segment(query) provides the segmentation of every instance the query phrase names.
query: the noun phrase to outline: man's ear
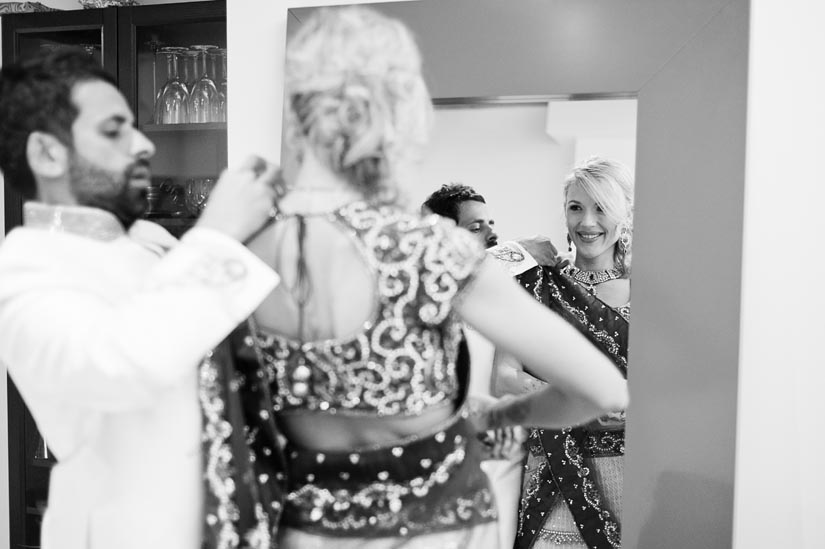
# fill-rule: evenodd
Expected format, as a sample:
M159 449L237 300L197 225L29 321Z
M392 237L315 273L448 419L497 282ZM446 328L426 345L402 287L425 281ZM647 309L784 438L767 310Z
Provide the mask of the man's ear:
M26 152L29 166L36 178L54 179L61 178L67 174L69 163L69 148L53 135L45 132L35 131L28 136Z

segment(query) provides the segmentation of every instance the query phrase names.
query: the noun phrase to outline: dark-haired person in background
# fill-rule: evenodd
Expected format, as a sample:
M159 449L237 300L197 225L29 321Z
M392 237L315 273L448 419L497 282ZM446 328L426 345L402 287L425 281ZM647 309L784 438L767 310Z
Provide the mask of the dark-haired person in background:
M179 242L159 226L137 219L144 213L154 145L134 126L134 115L110 76L81 50L61 50L23 64L4 65L0 74L0 165L6 180L25 197L23 226L12 230L0 248L0 356L58 462L51 472L48 506L43 519L41 540L43 549L149 548L160 549L199 549L202 507L198 365L201 359L263 300L278 282L278 276L240 244L268 220L276 170L255 159L241 169L223 173L198 223Z
M499 244L499 237L495 230L495 223L485 198L472 187L459 183L443 184L424 201L421 209L423 214L433 213L453 220L458 226L471 232L482 245L488 250L488 254L498 260L514 276L538 265L554 265L558 260L557 250L548 238L540 235L512 240Z
M490 213L489 209L483 196L475 191L472 187L462 184L455 183L444 185L429 196L422 206L423 211L437 214L454 220L458 226L468 230L476 236L485 248L494 247L498 242L498 237L494 228L495 222Z
M422 205L422 213L432 213L454 220L458 226L471 232L487 250L487 254L514 276L542 265L553 265L559 262L556 249L547 237L537 236L527 239L499 243L494 229L495 223L485 198L472 187L458 183L444 184L429 196ZM516 517L521 488L523 452L522 443L527 435L522 429L516 427L500 429L488 432L484 440L488 449L483 467L491 481L498 505L500 546L507 547L511 546L516 534ZM470 353L471 363L470 393L472 397L484 399L491 398L495 349L492 343L472 328L465 325L464 330Z

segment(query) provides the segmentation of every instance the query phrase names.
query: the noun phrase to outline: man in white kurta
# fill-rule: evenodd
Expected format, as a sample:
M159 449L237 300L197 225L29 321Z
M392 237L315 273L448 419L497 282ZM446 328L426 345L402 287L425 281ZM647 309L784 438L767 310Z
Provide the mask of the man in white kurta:
M200 546L202 517L200 426L197 371L200 359L253 311L278 282L278 276L239 243L264 222L273 196L271 170L241 169L223 175L200 221L179 242L157 225L137 220L149 178L147 162L155 148L134 126L131 110L112 83L76 58L49 60L35 76L4 67L0 82L0 164L8 181L26 181L19 160L30 169L38 200L24 204L24 226L11 231L0 249L0 356L58 461L52 472L40 543L44 549L195 549ZM46 95L29 104L28 98L62 77L76 113L66 138L50 119L37 125L37 111L19 117L19 109L40 108L51 116L62 106Z

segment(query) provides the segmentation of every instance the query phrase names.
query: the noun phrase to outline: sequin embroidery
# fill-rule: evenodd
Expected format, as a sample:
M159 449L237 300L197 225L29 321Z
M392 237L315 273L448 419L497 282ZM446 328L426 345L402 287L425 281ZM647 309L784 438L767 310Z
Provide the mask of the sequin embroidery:
M375 272L377 283L377 307L374 315L355 336L345 339L303 343L279 335L263 333L252 326L255 346L272 387L273 411L280 412L307 410L344 414L397 415L418 415L430 407L452 404L459 390L455 362L461 338L461 327L452 314L452 305L486 255L470 234L434 216L422 218L388 206L376 207L360 202L339 209L331 218L354 237Z

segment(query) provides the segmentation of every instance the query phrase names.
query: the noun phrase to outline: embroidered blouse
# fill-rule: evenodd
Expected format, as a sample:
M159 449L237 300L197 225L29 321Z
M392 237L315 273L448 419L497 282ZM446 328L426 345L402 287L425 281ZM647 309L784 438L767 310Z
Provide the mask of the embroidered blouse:
M422 218L391 206L377 207L359 201L328 214L331 221L338 224L356 241L377 281L377 304L371 316L355 334L346 338L303 342L277 334L266 333L252 326L253 341L269 381L275 413L288 413L308 410L350 415L365 414L382 416L419 415L427 408L450 404L456 399L459 389L456 368L456 359L462 334L459 322L452 312L455 301L473 277L485 254L478 242L466 231L435 215Z

